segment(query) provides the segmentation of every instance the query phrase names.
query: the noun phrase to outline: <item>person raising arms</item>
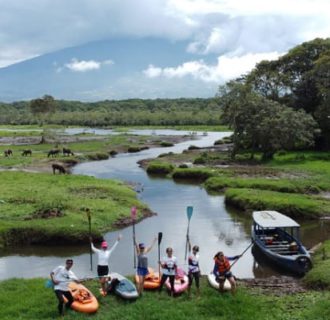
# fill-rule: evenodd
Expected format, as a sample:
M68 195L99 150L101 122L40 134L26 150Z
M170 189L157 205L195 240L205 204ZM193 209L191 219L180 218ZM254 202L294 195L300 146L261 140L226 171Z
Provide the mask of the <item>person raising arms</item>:
M96 253L98 258L97 272L100 279L101 288L102 292L101 292L104 297L107 293L107 276L109 273L109 259L113 251L114 251L122 237L121 233L118 237L111 249L108 249L108 244L105 240L101 244L101 249L98 249L94 247L91 236L90 238L90 242L92 250L92 251Z
M149 247L146 248L144 243L139 243L138 245L134 236L134 242L136 250L138 262L137 270L137 274L139 279L138 284L138 291L139 295L142 295L144 284L145 278L149 271L148 270L148 260L147 253L151 251L157 240L157 237L155 237L152 243Z

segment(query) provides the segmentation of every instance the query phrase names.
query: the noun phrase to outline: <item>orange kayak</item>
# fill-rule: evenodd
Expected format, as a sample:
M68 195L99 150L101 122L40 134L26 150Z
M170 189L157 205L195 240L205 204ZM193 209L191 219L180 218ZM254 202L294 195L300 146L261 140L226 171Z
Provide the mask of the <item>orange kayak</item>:
M154 271L152 268L148 268L149 273L146 275L144 285L144 289L155 289L159 288L160 284L160 280L159 273ZM135 277L136 284L140 283L139 282L139 278L137 274Z
M98 309L99 305L97 300L95 296L93 295L91 291L81 284L76 283L74 282L70 282L68 287L74 299L74 303L70 307L76 311L86 313L95 313Z

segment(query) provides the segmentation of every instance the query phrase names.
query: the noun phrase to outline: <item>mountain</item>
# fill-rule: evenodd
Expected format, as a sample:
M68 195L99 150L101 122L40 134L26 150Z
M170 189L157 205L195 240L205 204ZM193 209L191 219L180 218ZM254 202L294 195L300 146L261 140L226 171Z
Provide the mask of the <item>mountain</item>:
M177 77L147 77L144 71L151 65L158 68L176 67L188 61L198 61L202 59L208 63L216 63L216 55L201 56L197 54L187 52L188 42L173 42L156 39L114 39L107 41L99 41L50 53L0 69L0 101L7 102L32 99L48 93L58 99L89 101L96 101L106 99L146 98L211 97L215 95L218 84L205 82L188 75L184 75ZM158 72L160 68L152 70Z

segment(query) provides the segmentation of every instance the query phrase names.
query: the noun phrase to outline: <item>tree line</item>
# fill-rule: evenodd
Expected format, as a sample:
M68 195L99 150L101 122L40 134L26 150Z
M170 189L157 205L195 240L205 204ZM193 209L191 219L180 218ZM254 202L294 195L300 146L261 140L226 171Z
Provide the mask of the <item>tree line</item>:
M203 99L199 98L183 99L134 99L115 101L117 100L108 100L97 102L88 102L55 100L52 96L46 95L41 98L34 99L30 101L21 101L8 104L0 103L0 114L1 112L0 124L48 124L71 125L94 126L135 125L219 125L221 121L221 109L215 98Z
M222 108L223 114L223 121L234 130L233 138L234 146L232 150L232 158L240 151L251 152L251 159L256 152L261 152L264 159L271 159L277 150L288 150L313 147L319 150L330 150L330 38L326 39L316 39L312 41L303 43L291 49L288 53L273 61L261 61L250 73L231 81L220 87L217 95L219 104Z

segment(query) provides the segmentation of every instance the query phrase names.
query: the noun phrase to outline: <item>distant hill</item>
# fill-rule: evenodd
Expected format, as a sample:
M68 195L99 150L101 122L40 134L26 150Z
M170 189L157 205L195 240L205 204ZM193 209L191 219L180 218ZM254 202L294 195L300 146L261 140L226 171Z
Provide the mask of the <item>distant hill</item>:
M217 88L217 84L209 84L191 77L186 77L173 79L159 78L149 78L142 72L152 65L161 68L170 67L176 67L184 62L203 59L206 63L216 62L216 55L201 56L187 52L186 48L189 43L183 42L172 42L155 39L119 39L115 40L95 42L50 53L0 69L0 101L5 102L34 99L45 94L51 95L58 99L89 101L97 101L107 99L148 98L210 97L215 95Z

